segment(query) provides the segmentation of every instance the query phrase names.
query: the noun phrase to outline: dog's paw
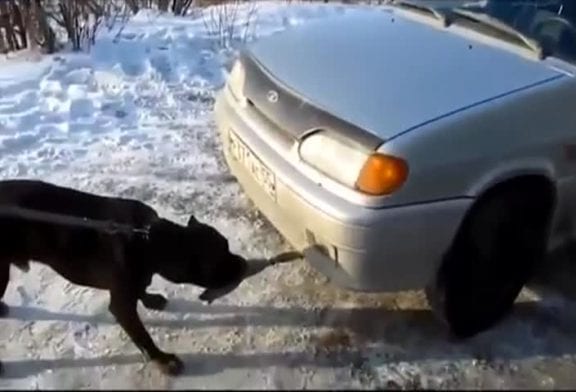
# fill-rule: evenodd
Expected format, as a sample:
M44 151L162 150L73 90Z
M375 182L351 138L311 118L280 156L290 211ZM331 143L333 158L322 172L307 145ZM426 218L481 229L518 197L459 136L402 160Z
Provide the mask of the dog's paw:
M202 301L206 302L210 304L215 300L225 296L235 290L239 285L242 281L237 281L239 282L234 282L226 286L220 288L212 289L206 289L200 294L198 298Z
M213 300L213 298L211 298L211 295L209 290L204 290L198 297L198 299L206 303L211 304Z
M141 299L142 303L146 308L154 310L163 310L166 308L168 301L165 297L159 294L150 294L146 293Z
M213 303L214 299L204 297L204 296L201 295L197 298L205 304L207 305L211 305Z
M0 318L7 316L9 312L9 307L4 302L0 301Z
M173 376L177 375L181 373L184 367L183 363L176 355L172 354L166 354L159 358L152 360L160 369L163 373L169 375Z

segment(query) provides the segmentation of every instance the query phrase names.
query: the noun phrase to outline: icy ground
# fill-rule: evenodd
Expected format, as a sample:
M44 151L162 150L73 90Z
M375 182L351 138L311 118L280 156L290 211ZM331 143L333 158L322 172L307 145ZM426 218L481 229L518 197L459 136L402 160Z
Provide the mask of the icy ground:
M177 378L164 377L152 366L143 365L139 353L107 311L107 293L71 285L48 269L35 265L27 275L15 270L5 301L12 306L9 318L0 321L0 357L7 371L0 379L0 388L176 388L363 388L386 387L496 388L511 387L558 388L576 387L575 339L576 309L571 300L551 295L537 304L527 296L514 315L500 326L462 345L449 341L428 310L421 293L361 295L335 289L301 262L272 268L244 283L237 291L207 307L196 300L200 289L154 280L153 289L166 294L171 301L167 312L139 310L159 347L179 354L186 362L186 374ZM0 178L37 178L98 193L137 198L157 208L166 217L184 223L190 213L213 225L230 238L233 248L247 256L269 256L288 248L277 233L257 214L223 164L211 114L213 92L222 85L232 51L218 49L218 38L207 33L206 14L181 19L141 13L118 35L104 32L90 54L64 54L39 58L0 59ZM260 3L254 15L247 6L239 10L238 30L250 16L256 38L315 19L357 10L349 7L302 4Z

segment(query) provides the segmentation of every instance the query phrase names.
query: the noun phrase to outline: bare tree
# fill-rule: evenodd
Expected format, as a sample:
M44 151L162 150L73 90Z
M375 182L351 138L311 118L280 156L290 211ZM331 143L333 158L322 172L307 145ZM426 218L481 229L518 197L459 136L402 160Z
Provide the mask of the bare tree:
M0 53L8 53L11 49L9 41L9 37L8 32L10 21L8 14L0 14Z
M139 0L125 0L126 5L127 5L133 14L135 14L139 11L140 7L139 4Z
M0 28L2 44L1 44L5 51L14 51L22 49L27 46L26 33L21 14L18 5L12 0L0 1Z
M100 6L103 8L103 12L104 24L109 31L115 28L120 24L120 31L125 26L130 17L132 13L131 7L128 5L126 0L97 0L100 2Z
M72 46L72 49L77 51L90 46L94 44L97 32L105 16L105 8L94 0L59 0L58 4L57 11L49 13L49 17L53 20L66 31L67 37Z
M22 14L21 9L16 2L13 0L11 2L10 0L12 25L16 33L18 33L19 39L19 43L21 48L25 48L29 46L28 43L27 28L26 28L24 19Z
M240 7L242 0L232 0L210 8L204 16L203 21L208 34L218 39L219 46L224 47L230 46L234 40L245 42L250 38L250 28L253 27L253 22L257 11L256 2L250 2L250 7L245 21L241 24L239 18Z
M158 0L158 9L163 12L167 12L169 8L170 1L168 0Z
M110 30L122 23L119 35L129 16L144 8L157 9L163 12L169 11L178 16L188 15L192 8L218 4L219 6L211 8L204 13L204 24L209 33L218 39L218 44L225 47L231 45L234 40L246 41L251 34L252 20L256 13L255 2L251 2L247 17L240 19L239 12L246 12L240 6L244 1L238 0L72 0L0 0L0 52L39 47L50 53L55 52L58 48L57 38L53 27L55 23L64 30L73 50L87 49L94 44L100 27L105 26Z
M19 0L19 5L21 9L26 29L29 45L31 47L39 46L48 53L54 53L57 48L56 35L48 20L48 15L45 9L45 4L43 4L41 0Z
M172 3L172 12L176 15L183 16L187 14L192 5L194 5L195 1L193 0L173 0Z

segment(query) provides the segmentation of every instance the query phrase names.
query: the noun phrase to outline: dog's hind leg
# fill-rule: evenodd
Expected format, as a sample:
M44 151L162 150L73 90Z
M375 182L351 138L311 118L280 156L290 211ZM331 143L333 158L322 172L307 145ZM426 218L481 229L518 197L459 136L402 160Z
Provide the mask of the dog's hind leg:
M0 259L0 317L6 316L8 313L8 307L2 300L8 285L9 279L10 267L10 263L5 260ZM4 373L3 372L3 366L0 360L0 374Z
M176 355L163 352L158 348L145 328L137 312L137 306L138 296L131 293L137 293L137 290L130 290L120 284L118 289L110 291L110 302L109 309L120 325L129 336L133 342L145 356L149 360L153 361L158 365L164 373L175 375L181 372L183 365L179 358Z
M5 260L0 260L0 317L5 317L8 313L8 307L2 300L7 288L9 280L10 270L10 263Z
M164 296L160 294L152 294L144 292L140 299L142 303L146 308L154 310L163 310L166 308L168 300Z

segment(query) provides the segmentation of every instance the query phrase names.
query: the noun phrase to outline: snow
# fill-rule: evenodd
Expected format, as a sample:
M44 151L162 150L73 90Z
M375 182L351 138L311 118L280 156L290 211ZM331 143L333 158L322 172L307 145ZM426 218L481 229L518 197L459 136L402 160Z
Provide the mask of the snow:
M173 378L162 375L155 367L144 364L137 350L107 311L108 293L72 285L47 268L35 263L27 274L14 269L5 300L12 307L9 317L0 323L0 358L6 365L0 388L119 388L224 389L366 388L385 387L499 388L508 387L558 388L574 387L576 341L572 338L575 304L562 296L546 296L542 302L531 302L529 291L513 316L498 327L466 343L451 342L429 312L421 292L364 295L335 288L302 262L278 265L246 281L236 291L208 306L198 302L199 287L172 284L156 277L151 290L164 293L171 301L165 313L139 308L146 326L161 349L179 354L186 364L185 375ZM219 13L217 6L184 18L141 12L122 30L104 31L88 54L67 53L26 59L4 57L0 59L0 178L36 178L93 192L141 199L167 217L183 224L190 214L214 226L230 239L232 249L248 257L268 257L290 248L253 207L226 168L216 136L211 110L215 91L221 87L240 39L224 40L210 28L210 17ZM320 18L357 11L362 6L261 2L255 7L245 4L238 9L236 37L258 38Z

